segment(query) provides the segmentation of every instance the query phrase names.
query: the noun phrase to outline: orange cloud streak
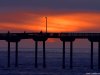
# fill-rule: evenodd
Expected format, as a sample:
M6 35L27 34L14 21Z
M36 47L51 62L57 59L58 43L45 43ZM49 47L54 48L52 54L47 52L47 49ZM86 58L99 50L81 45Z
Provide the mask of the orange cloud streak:
M97 28L100 28L100 13L83 12L76 13L72 12L74 13L69 14L65 13L67 14L53 15L47 15L48 17L48 32L84 32L82 31L96 32ZM19 31L27 31L40 32L42 30L44 33L45 31L45 18L43 17L37 16L37 15L33 13L34 14L25 14L22 16L23 15L18 16L17 12L16 15L17 13L17 17L13 16L10 17L9 15L7 18L8 20L9 18L13 20L13 18L18 21L22 21L18 23L14 22L0 22L0 30L4 30ZM43 16L47 16L45 15L40 15ZM22 18L23 17L25 18Z

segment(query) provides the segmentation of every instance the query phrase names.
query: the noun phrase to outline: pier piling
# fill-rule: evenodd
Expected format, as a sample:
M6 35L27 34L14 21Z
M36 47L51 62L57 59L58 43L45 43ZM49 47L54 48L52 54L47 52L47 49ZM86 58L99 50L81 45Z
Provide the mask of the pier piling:
M10 67L10 41L8 41L8 67Z
M65 69L65 41L63 41L63 51L62 62L62 68Z
M38 66L37 61L37 55L38 45L38 41L35 41L35 68L39 67Z
M45 49L45 41L43 41L43 68L47 67L46 66L46 60Z
M98 43L98 69L100 69L100 40Z
M16 42L16 46L15 57L15 67L18 67L18 42Z
M70 67L72 70L73 66L73 42L71 40L70 45Z
M91 66L90 64L91 69L93 69L93 42L91 42L91 64L90 62Z

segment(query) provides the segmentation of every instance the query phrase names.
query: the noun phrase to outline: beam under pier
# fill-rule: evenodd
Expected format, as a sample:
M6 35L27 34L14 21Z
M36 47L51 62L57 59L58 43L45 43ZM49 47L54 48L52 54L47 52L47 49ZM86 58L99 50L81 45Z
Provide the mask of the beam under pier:
M37 52L38 48L37 50L38 46L38 41L35 41L35 68L39 67L38 66L37 61Z
M100 69L100 40L98 43L98 69Z
M91 42L91 60L90 64L92 64L90 66L92 70L93 68L93 42Z
M7 64L9 68L10 66L10 41L8 41L8 63Z
M45 41L43 41L43 68L47 67L46 66L46 59L45 48Z
M63 41L63 50L62 61L62 68L65 69L65 41Z
M15 67L18 67L18 42L16 42L16 46L15 57Z
M73 66L73 42L71 40L70 45L70 67L72 70Z

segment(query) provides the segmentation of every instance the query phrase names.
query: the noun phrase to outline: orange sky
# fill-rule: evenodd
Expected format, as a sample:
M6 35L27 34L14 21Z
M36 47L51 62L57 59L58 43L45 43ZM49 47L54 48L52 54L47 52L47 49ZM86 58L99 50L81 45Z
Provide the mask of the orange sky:
M36 32L40 32L41 30L45 32L45 17L43 16L47 16L48 18L48 32L100 32L100 13L98 12L78 12L68 13L52 14L48 14L49 12L45 15L44 14L28 13L20 12L17 12L13 13L4 13L0 14L0 30L3 31L9 31L7 30L14 31L27 31Z

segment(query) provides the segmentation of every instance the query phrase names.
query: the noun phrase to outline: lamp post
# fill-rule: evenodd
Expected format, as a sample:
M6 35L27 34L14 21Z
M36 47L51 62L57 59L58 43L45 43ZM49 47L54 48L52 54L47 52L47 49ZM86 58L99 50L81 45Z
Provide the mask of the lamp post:
M47 17L45 17L46 21L46 34L47 32Z

